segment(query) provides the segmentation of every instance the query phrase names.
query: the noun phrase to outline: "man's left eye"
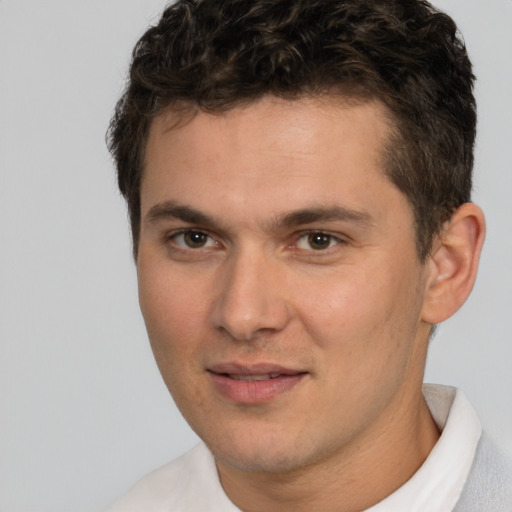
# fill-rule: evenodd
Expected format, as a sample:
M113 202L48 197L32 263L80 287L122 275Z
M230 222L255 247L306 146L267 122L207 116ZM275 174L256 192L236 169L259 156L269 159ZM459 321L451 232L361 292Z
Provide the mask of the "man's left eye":
M298 249L309 250L314 250L319 251L328 249L340 243L341 241L340 239L332 235L321 232L311 232L301 236L298 240L296 245Z

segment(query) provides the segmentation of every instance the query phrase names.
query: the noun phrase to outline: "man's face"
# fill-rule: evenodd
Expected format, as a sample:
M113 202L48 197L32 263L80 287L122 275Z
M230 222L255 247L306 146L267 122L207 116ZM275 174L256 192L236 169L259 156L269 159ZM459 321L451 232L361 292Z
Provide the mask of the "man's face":
M218 115L199 113L189 122L177 128L171 115L162 115L153 121L147 147L145 172L141 192L142 219L138 263L140 302L154 353L164 379L184 417L216 455L218 464L251 471L287 472L366 446L406 417L419 400L429 326L420 320L429 269L417 259L412 210L406 198L384 175L382 157L388 127L383 106L373 102L351 107L325 99L288 101L267 97L255 104Z

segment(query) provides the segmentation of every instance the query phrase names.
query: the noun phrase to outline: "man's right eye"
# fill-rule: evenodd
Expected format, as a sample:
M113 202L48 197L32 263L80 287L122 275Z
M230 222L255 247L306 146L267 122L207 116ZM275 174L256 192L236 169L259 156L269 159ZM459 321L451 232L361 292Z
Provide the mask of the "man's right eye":
M186 230L174 234L170 236L170 238L174 244L181 248L186 249L200 249L210 247L216 247L218 244L207 234L201 231L193 230Z

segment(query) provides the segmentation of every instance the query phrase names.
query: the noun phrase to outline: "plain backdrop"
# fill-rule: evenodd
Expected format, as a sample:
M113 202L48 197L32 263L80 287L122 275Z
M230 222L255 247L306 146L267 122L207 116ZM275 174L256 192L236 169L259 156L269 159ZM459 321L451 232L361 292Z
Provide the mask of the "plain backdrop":
M197 440L178 413L161 380L151 354L137 302L136 287L125 207L116 189L114 171L104 143L104 136L115 102L121 92L132 47L149 23L155 22L165 3L161 0L0 0L0 512L58 512L102 510L144 473L190 448ZM512 454L512 345L510 331L512 312L512 212L512 122L512 0L438 0L436 4L452 14L462 30L478 76L479 130L476 157L474 200L484 208L488 223L488 235L478 280L472 297L459 313L440 328L429 354L426 380L460 386L470 398L488 432Z

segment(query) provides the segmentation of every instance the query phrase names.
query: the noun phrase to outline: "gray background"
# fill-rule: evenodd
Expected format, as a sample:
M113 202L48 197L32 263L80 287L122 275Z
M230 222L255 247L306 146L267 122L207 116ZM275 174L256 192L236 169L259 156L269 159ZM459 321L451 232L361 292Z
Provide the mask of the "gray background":
M122 87L131 48L146 26L161 13L163 0L0 0L0 511L101 511L143 473L193 446L195 438L177 412L162 383L150 352L136 298L135 272L131 258L125 208L116 190L114 173L103 139L112 109ZM480 112L474 198L487 214L488 236L478 281L472 297L460 312L440 328L430 351L426 380L462 386L479 413L484 427L512 454L512 345L510 336L512 280L512 218L510 204L512 189L512 59L512 2L508 0L445 0L435 2L454 16L464 34L479 80L476 91Z

